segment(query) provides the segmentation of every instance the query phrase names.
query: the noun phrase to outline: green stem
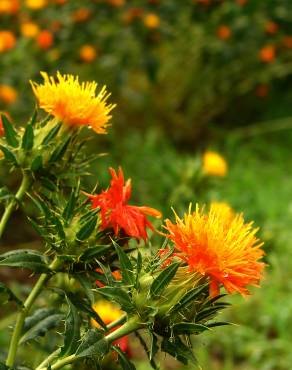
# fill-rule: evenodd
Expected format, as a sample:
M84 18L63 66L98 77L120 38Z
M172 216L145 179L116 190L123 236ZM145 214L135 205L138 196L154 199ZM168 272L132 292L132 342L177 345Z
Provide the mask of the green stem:
M24 321L32 306L34 302L40 293L44 285L45 285L52 275L47 273L42 273L39 279L24 303L22 308L20 312L18 313L16 322L13 333L11 338L6 364L8 367L12 368L14 364L15 357L17 352L19 340L22 332ZM59 262L56 258L49 267L54 270L59 264Z
M134 316L128 321L126 323L116 330L110 333L104 338L107 342L109 345L118 339L127 335L141 328L143 328L144 324L142 324L137 316ZM79 357L73 354L73 355L68 356L61 359L51 366L51 370L57 370L63 367L64 366L74 362L80 359ZM42 368L38 367L37 369L40 370L46 370L46 367Z
M26 192L29 188L31 184L31 176L25 171L24 170L22 180L18 190L14 198L10 200L10 202L7 207L6 207L1 219L0 224L0 238L1 238L4 232L7 223L15 207L19 201L21 201Z
M58 349L53 352L46 358L37 366L36 370L38 370L42 368L47 368L50 363L54 358L58 356L61 350L59 347Z
M108 325L107 326L107 331L108 331L114 328L119 325L124 324L125 320L126 322L127 316L126 314L122 316L118 319L112 322Z

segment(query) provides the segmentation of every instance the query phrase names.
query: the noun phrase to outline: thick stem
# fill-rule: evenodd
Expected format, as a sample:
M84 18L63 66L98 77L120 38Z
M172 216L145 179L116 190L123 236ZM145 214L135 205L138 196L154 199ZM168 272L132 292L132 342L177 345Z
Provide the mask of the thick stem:
M24 171L22 180L18 190L14 198L10 200L10 201L3 214L0 223L0 238L1 238L4 232L7 223L15 207L19 201L21 201L26 192L29 188L31 184L31 177L28 173Z
M107 324L107 329L108 331L116 327L117 326L124 324L125 320L126 322L127 316L126 314L122 316L118 319L112 322L108 325Z
M114 341L127 335L141 328L145 325L142 324L137 316L134 316L128 321L126 323L116 330L110 333L104 338L108 343L109 345L114 342ZM63 367L64 366L74 362L81 358L78 358L80 357L74 355L70 355L59 360L54 364L51 366L51 370L57 370ZM41 370L46 370L46 368L41 368L39 367L36 369Z
M36 284L27 298L21 310L18 315L10 343L6 364L9 368L13 367L15 358L17 352L18 346L23 327L24 321L30 310L34 302L40 293L43 287L47 282L50 279L51 275L46 273L42 273L40 277ZM59 262L56 258L50 266L51 269L55 269L58 266Z
M61 350L59 347L58 349L53 352L46 358L37 366L36 370L39 370L43 368L47 368L48 366L52 361L53 360L58 356Z

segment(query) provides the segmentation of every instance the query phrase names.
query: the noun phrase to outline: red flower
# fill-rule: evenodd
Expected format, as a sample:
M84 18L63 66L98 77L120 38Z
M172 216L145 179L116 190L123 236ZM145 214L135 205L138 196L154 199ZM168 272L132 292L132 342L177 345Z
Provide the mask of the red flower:
M116 171L112 168L109 169L112 178L110 187L106 190L96 195L86 194L92 202L92 208L100 207L101 213L102 229L104 230L109 228L113 228L115 235L118 235L120 230L124 232L126 235L134 238L147 240L147 235L146 228L154 229L152 225L147 219L146 214L155 217L161 217L161 213L157 210L146 206L142 207L134 206L128 204L131 194L132 189L131 184L131 180L129 179L125 182L123 172L120 167L117 175Z

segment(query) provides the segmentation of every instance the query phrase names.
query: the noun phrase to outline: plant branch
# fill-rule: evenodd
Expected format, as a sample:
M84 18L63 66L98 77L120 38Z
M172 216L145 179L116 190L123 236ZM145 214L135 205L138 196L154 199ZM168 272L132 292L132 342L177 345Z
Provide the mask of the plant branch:
M51 277L53 275L46 273L42 274L24 303L24 304L20 312L18 313L16 322L11 339L7 358L6 365L11 368L13 367L17 351L18 345L22 332L24 321L32 306L44 286ZM59 264L59 260L55 259L49 267L54 270Z
M23 177L21 183L17 192L14 198L10 200L10 201L3 214L0 223L0 238L1 238L4 232L7 223L17 203L21 201L26 192L29 188L31 184L31 176L25 171L23 171Z
M59 348L53 352L47 357L37 366L36 370L40 370L42 368L47 368L51 361L55 359L59 354L61 350L61 348Z

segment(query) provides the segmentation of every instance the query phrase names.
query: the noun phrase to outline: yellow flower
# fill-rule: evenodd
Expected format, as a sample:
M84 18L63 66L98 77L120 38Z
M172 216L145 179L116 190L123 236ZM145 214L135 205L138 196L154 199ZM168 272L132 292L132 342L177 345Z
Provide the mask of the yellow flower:
M119 319L124 313L117 306L110 302L105 300L99 300L92 306L95 311L100 317L106 325L107 325ZM92 324L97 327L99 327L99 324L94 320L92 320Z
M224 158L219 154L215 152L211 151L206 151L203 155L203 170L205 174L213 176L219 176L223 177L226 176L228 170L228 166Z
M247 287L250 285L258 285L262 275L262 271L264 267L264 263L259 261L264 254L261 248L262 244L258 240L255 235L258 230L253 228L252 223L245 223L242 214L232 214L229 207L216 205L211 206L209 212L205 212L205 208L198 205L193 213L190 206L189 212L185 214L182 220L176 214L176 222L172 223L170 220L166 220L166 229L169 233L168 238L173 241L175 248L175 256L181 258L189 267L190 272L204 276L209 277L210 281L210 288L212 295L218 294L220 285L224 286L228 293L238 292L244 295L249 293Z
M78 78L71 75L61 75L58 71L56 81L53 77L49 77L47 73L42 72L41 74L44 79L44 85L39 85L31 81L32 88L41 108L61 121L71 127L87 125L91 127L97 134L106 133L106 128L111 117L110 112L116 105L111 104L107 105L106 102L110 95L107 91L105 85L101 90L96 97L95 94L97 82L84 82L80 83Z
M23 36L28 38L32 38L36 37L39 33L39 26L35 23L28 21L21 24L21 32Z
M0 101L2 101L6 104L11 104L15 102L17 98L17 91L12 87L8 85L0 85Z
M231 206L228 203L224 202L213 201L210 206L210 209L214 212L219 215L220 214L222 218L222 219L226 220L228 224L235 216L235 213Z
M145 15L144 19L144 23L147 28L153 29L158 28L160 24L160 20L159 16L154 13L149 13Z
M25 3L26 7L27 7L31 9L36 10L44 8L46 6L47 6L48 1L46 0L26 0Z

